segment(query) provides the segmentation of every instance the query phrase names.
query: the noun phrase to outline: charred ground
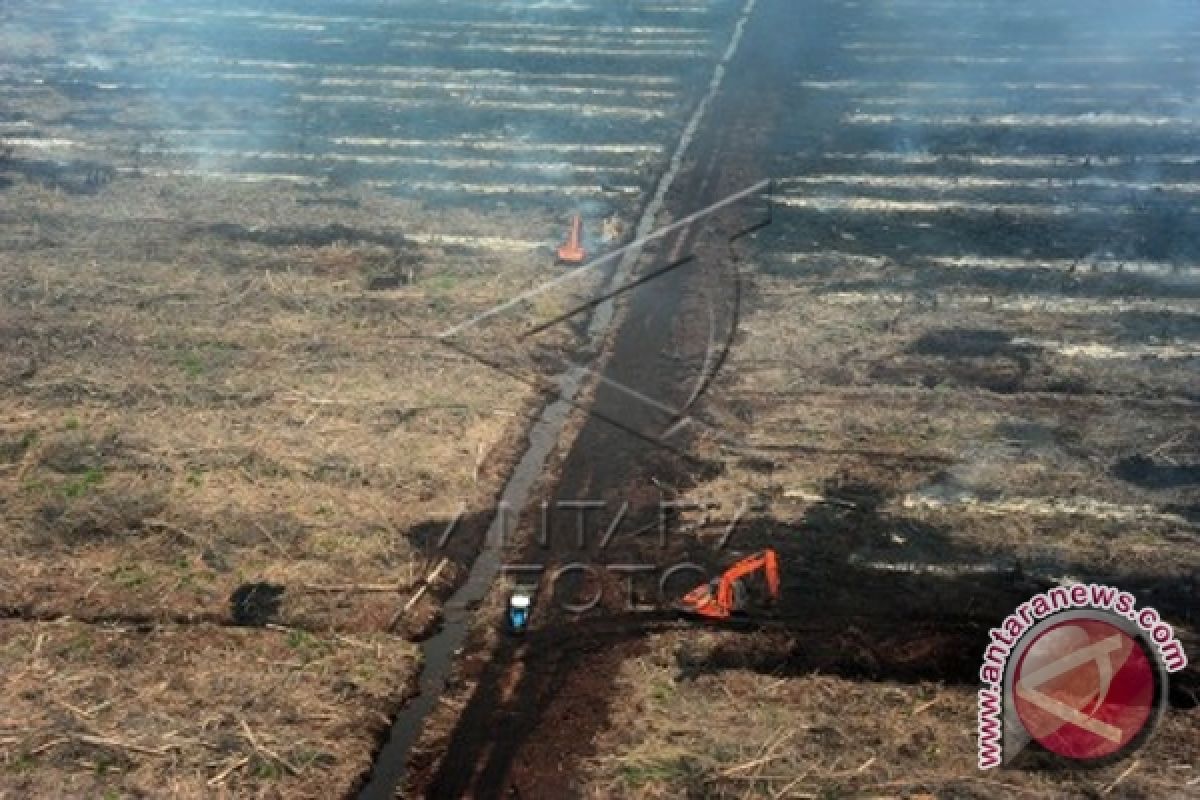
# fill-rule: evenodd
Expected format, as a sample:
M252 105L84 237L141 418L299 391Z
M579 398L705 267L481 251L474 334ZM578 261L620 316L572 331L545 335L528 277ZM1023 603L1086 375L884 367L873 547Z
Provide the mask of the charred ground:
M784 559L785 599L779 618L743 632L703 631L651 613L624 614L625 587L613 581L607 610L576 620L545 606L541 629L466 662L452 694L451 728L418 759L413 792L437 796L1065 796L1117 788L1132 796L1168 796L1194 787L1196 668L1176 677L1164 728L1136 762L1089 773L1035 771L983 776L974 767L974 694L987 631L1032 593L1068 580L1097 580L1126 588L1169 618L1193 653L1196 643L1196 387L1197 241L1192 94L1168 65L1192 62L1169 20L1192 12L1168 3L1135 24L1120 8L990 9L959 3L811 4L797 23L794 4L763 2L674 199L677 215L766 175L781 185L773 223L739 254L754 275L734 350L699 415L726 436L694 435L684 459L595 419L584 420L546 499L604 498L610 512L627 499L648 523L660 499L692 501L670 550L630 539L601 553L561 543L551 553L533 546L513 557L561 564L579 557L615 564L636 555L724 564L733 554L716 546L742 496L755 500L730 549L777 548ZM708 264L630 299L605 375L655 397L681 399L679 353L708 337L701 325L706 288L732 260L721 251ZM623 420L644 413L601 384L596 407ZM1141 49L1116 35L1117 20L1128 22Z

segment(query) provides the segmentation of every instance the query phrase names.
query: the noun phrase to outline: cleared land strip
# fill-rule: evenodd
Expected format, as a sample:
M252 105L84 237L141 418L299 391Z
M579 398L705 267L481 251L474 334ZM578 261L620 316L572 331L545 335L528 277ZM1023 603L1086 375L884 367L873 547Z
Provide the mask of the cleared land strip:
M356 15L309 15L290 12L280 12L249 9L201 9L193 12L199 16L238 19L256 19L282 21L320 23L385 25L391 28L440 28L514 32L554 32L558 34L629 34L637 36L658 35L688 37L705 37L709 32L706 28L634 25L628 27L609 25L575 25L518 19L503 21L475 19L475 15L453 20L440 20L433 18L414 19L407 17ZM140 18L169 22L171 17L150 15L142 12Z
M334 144L344 145L395 148L424 147L439 144L450 147L484 151L519 152L589 153L610 155L661 154L666 149L660 144L650 142L628 143L595 143L534 141L507 139L503 137L487 138L465 135L450 138L442 142L392 137L336 137L331 140Z
M1085 497L1030 497L999 500L987 500L967 495L955 498L940 498L917 493L906 495L901 502L901 506L906 509L930 509L963 508L979 514L1001 516L1033 515L1038 516L1080 516L1109 521L1133 522L1143 524L1150 522L1161 522L1188 528L1200 527L1196 522L1176 513L1163 512L1153 505L1126 505Z
M368 95L298 93L295 98L311 105L329 104L336 105L374 105L391 109L414 108L428 109L444 108L452 106L512 112L531 112L548 115L626 117L631 119L652 120L665 119L669 113L663 110L629 105L612 105L569 103L548 100L539 102L502 101L473 98L464 100L451 97L430 100Z
M122 22L150 26L162 26L202 28L210 26L211 20L245 20L248 27L259 30L304 33L374 34L382 30L402 32L405 38L392 40L414 48L439 47L455 50L473 50L475 45L462 43L460 25L449 25L443 29L418 23L398 24L393 20L374 18L330 17L315 16L296 19L252 17L236 14L220 15L211 13L200 15L161 16L140 13L122 16ZM466 22L462 27L475 30L499 41L480 45L489 48L494 46L524 48L557 47L561 48L580 43L598 48L636 47L651 55L670 55L687 52L710 45L709 37L692 35L661 35L674 32L664 28L657 35L652 31L634 29L599 31L580 26L555 29L533 29L518 25L502 26L498 24L487 26Z
M643 156L661 154L664 148L656 143L623 143L537 142L499 137L483 139L468 135L442 140L382 137L330 137L326 141L329 145L356 148L377 148L386 150L431 148L439 146L446 149L499 153L531 153L586 154L615 157L638 155ZM27 135L5 137L5 141L14 147L38 150L57 148L66 148L86 151L103 149L101 145L80 138L60 137L29 137L31 125L27 123L0 123L0 132L6 130L19 131ZM198 128L194 129L165 129L158 132L161 137L179 139L198 137L217 139L255 139L256 134L251 130ZM187 151L183 145L161 148L169 153L176 151L204 154L214 151L196 146ZM117 135L140 135L146 132L136 129L116 130ZM254 150L236 150L225 148L232 154L254 154ZM443 163L442 159L428 158L430 164ZM355 154L342 151L334 154L350 157ZM157 152L156 148L149 147L147 153Z
M838 79L834 80L806 80L797 82L797 87L818 91L846 92L877 91L887 96L920 94L928 92L935 95L958 94L965 96L980 91L979 83L955 81L889 81L858 79ZM1161 92L1167 88L1164 84L1125 81L1071 82L1041 81L998 81L988 83L986 88L993 90L998 89L1020 93L1037 92L1066 93L1085 92L1108 96L1114 93L1141 93Z
M889 163L903 165L950 165L964 167L998 167L1037 170L1050 168L1109 167L1132 167L1144 165L1192 166L1200 165L1200 155L1189 153L1165 153L1149 152L1118 155L1049 153L1041 154L997 154L989 153L969 154L885 151L870 151L857 153L832 151L814 154L814 158L832 161Z
M989 257L976 255L943 256L931 255L909 255L906 260L949 268L993 270L1034 270L1039 269L1088 273L1127 273L1164 276L1177 275L1185 276L1200 275L1200 264L1090 256L1076 259L1050 258ZM820 251L772 252L763 256L763 262L806 266L883 267L897 262L887 256L867 255L845 251L824 250Z
M261 29L324 32L331 28L340 33L369 33L381 30L400 31L411 37L455 40L464 29L515 42L568 44L581 41L594 44L657 45L707 45L712 41L704 29L634 26L626 28L610 26L557 25L548 23L477 21L468 18L452 21L416 20L363 16L319 16L231 10L201 10L192 15L170 16L139 13L123 17L129 22L163 24L200 24L209 19L244 20Z
M324 63L308 61L283 61L274 59L213 57L181 55L168 56L168 64L188 68L207 65L244 68L251 67L272 70L311 72L317 77L344 75L401 75L436 85L440 81L510 80L514 85L539 86L548 81L583 81L607 84L666 86L678 85L680 79L676 76L626 72L615 73L567 71L543 73L516 70L499 67L465 67L461 68L417 65ZM70 62L71 69L86 69L89 65Z
M889 97L875 96L853 97L852 101L857 107L896 108L918 108L924 111L936 110L971 111L978 109L993 110L1006 107L1035 111L1057 112L1078 109L1093 111L1106 107L1107 99L1094 95L1068 96L1058 95L1039 98L1014 96L1004 97L973 96L953 97L932 97L916 101L912 98L900 96ZM1190 111L1195 108L1195 101L1184 97L1163 97L1155 98L1139 97L1130 101L1129 110L1137 110L1148 114L1172 116L1181 110Z
M1184 131L1193 131L1200 127L1200 118L1190 117L1156 116L1107 112L1095 112L1082 114L1028 114L1024 113L973 115L894 114L849 113L843 118L847 124L888 126L903 125L919 125L925 127L981 127L1079 129L1094 128L1116 129L1132 128L1170 129Z
M972 52L978 55L986 51L998 51L1004 53L1038 54L1043 53L1053 54L1062 50L1061 40L1032 43L1016 43L999 39L987 40L979 35L969 37L963 37L970 40ZM877 51L894 52L928 52L929 42L876 40L860 41L843 43L840 49L850 52ZM1167 52L1175 52L1185 49L1185 45L1175 40L1160 42L1155 48ZM1098 50L1108 49L1119 52L1120 48L1110 45L1106 48L1102 46Z
M556 195L564 197L623 195L630 197L640 195L642 190L639 186L614 184L583 184L577 182L567 186L557 183L533 183L511 182L484 183L447 181L376 181L366 180L362 185L384 190L422 191L469 195L542 195L548 198Z
M1200 265L1130 259L1096 258L1082 258L1075 260L1060 259L992 258L965 256L960 257L942 256L930 258L932 262L940 266L958 268L1010 270L1035 269L1063 270L1084 273L1124 273L1167 276L1200 276Z
M877 189L896 189L940 192L998 189L1038 192L1089 189L1141 192L1161 191L1182 194L1200 194L1200 181L1176 182L1166 180L1159 182L1131 181L1082 175L1074 178L1031 177L1022 179L992 177L977 175L936 175L911 173L902 175L858 174L817 174L788 177L777 180L780 186L847 186Z
M944 200L892 200L875 197L832 195L817 196L788 196L776 197L773 202L778 206L823 212L932 214L948 212L961 212L985 215L1004 213L1028 217L1064 217L1084 214L1095 215L1125 215L1136 213L1132 208L1098 204L1070 204L1058 202L1030 203L1005 203ZM1185 209L1190 216L1200 213L1200 206Z
M482 183L455 181L429 181L395 180L391 181L364 179L358 184L371 189L442 192L470 195L559 195L565 197L619 195L637 195L642 190L637 186L613 184L575 184L565 187L555 183L498 182ZM138 177L169 178L198 178L208 180L221 180L241 184L268 184L274 182L300 187L320 188L328 185L328 180L305 173L271 172L252 172L243 170L211 169L177 169L146 167L134 168L122 167L117 169L117 173Z
M1023 313L1036 312L1075 315L1114 314L1131 312L1187 314L1200 317L1200 299L1182 300L1131 297L1100 299L1074 297L1053 293L1039 294L1017 293L989 294L953 291L927 291L893 289L873 291L834 291L821 293L822 302L850 307L863 306L897 306L936 307L964 310L992 310ZM806 287L796 291L811 291Z
M1030 62L1028 58L1020 56L973 56L957 54L939 55L892 54L888 55L855 55L855 60L868 65L921 64L973 66L1017 65L1024 67ZM1154 59L1146 59L1131 55L1088 55L1079 56L1041 57L1036 62L1049 66L1110 66L1114 67L1131 66L1147 67L1152 66L1165 70L1194 65L1196 59L1182 56L1160 56Z
M1030 346L1065 356L1099 360L1130 359L1187 360L1200 358L1200 343L1152 344L1140 344L1120 346L1098 342L1078 341L1065 341L1024 337L1016 337L1010 341L1014 347Z
M438 80L419 77L370 77L297 74L291 71L261 71L227 71L189 72L188 79L199 82L260 83L277 83L308 87L368 87L391 91L406 90L427 94L440 91L502 94L507 93L518 94L524 97L543 95L584 96L670 100L679 97L679 91L664 89L618 88L606 86L571 85L552 83L522 82L514 78L506 82L492 78L480 80L463 77ZM76 77L57 79L55 85L107 91L142 90L167 82L161 77L153 84L115 82L111 75L92 80ZM47 83L46 74L53 70L25 68L0 70L6 80L28 81L29 85L10 85L3 87L3 91L54 91ZM76 72L71 67L62 66L63 71ZM108 71L98 71L104 76Z
M203 147L182 147L154 149L155 155L172 156L195 156L253 161L301 162L314 163L350 163L366 165L399 165L428 167L444 169L512 171L521 172L571 172L583 174L600 173L608 175L636 175L640 172L636 167L599 164L579 164L567 161L548 161L544 162L514 161L480 158L437 158L409 155L334 152L320 153L299 152L246 151L229 148ZM46 147L69 147L70 143L63 140L53 140Z

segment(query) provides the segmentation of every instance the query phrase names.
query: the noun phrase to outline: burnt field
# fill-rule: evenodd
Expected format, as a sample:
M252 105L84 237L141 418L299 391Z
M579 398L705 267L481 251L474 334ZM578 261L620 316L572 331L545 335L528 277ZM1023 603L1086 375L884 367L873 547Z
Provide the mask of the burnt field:
M1195 661L1200 563L1200 55L1200 12L1183 0L1018 5L962 0L577 0L219 1L176 8L157 3L7 3L0 11L0 668L9 705L0 714L0 796L350 796L358 791L419 797L1183 797L1200 791L1196 666L1175 676L1159 735L1129 760L1091 771L976 770L974 700L987 631L1036 591L1084 580L1114 584L1161 611ZM659 611L631 612L628 584L609 573L541 593L528 638L505 638L499 624L507 583L484 583L479 596L455 594L481 562L721 565L765 545L782 556L783 604L770 623L739 631L707 630ZM595 254L770 178L771 224L731 243L694 224L647 248L634 274L683 265L621 296L615 326L590 331L562 293L523 294L564 274L552 257L572 211L585 215L584 244ZM586 382L564 427L542 425L545 467L515 467L548 395L541 378L568 357L604 369ZM562 531L543 547L539 501L603 501L583 546ZM502 489L531 485L517 532L495 549L482 544ZM435 337L517 295L527 298L475 328L460 351ZM599 588L604 601L581 617L556 604ZM625 522L610 547L595 543L625 502ZM657 538L662 500L683 506ZM520 353L532 325L563 318ZM688 410L687 426L655 403Z
M781 552L784 576L783 618L753 632L710 631L630 612L626 581L603 578L604 607L579 620L548 603L528 642L497 644L488 664L468 660L452 690L443 733L430 739L413 792L431 796L740 797L1175 797L1197 792L1196 667L1174 677L1163 726L1148 747L1124 762L1089 771L976 770L974 701L987 631L1037 590L1078 581L1112 582L1163 612L1195 659L1199 525L1200 199L1194 8L1186 4L1064 3L1047 8L964 2L812 3L761 2L670 204L681 215L767 176L776 181L773 223L736 247L745 293L733 346L701 404L687 447L657 448L596 417L586 420L544 494L550 500L604 499L587 547L575 546L565 514L561 541L521 552L526 561L721 565L765 545ZM604 375L679 408L696 378L679 364L683 356L705 359L706 304L732 267L722 247L704 254L706 267L632 297ZM625 532L653 522L659 499L688 502L665 549L654 536L621 536L604 548L597 544L625 501L631 505ZM593 407L625 423L647 414L601 384ZM742 507L748 509L724 550L719 544Z
M732 3L385 3L364 1L334 3L323 11L298 2L216 3L169 11L155 3L100 3L66 12L61 4L10 4L5 10L6 46L2 77L5 106L0 127L25 157L19 169L53 184L74 185L120 175L221 176L227 180L284 182L317 190L357 184L390 194L417 195L427 204L496 201L555 205L562 211L586 202L595 215L649 187L691 104L731 20Z

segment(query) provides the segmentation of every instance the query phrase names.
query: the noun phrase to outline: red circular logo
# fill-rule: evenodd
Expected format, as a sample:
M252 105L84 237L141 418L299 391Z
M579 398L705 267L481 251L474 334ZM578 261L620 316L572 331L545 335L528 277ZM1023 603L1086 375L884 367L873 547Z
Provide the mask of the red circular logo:
M1012 693L1016 713L1031 737L1049 751L1071 759L1090 760L1113 755L1133 741L1150 720L1155 702L1156 670L1141 641L1110 622L1094 618L1075 618L1042 630L1021 654L1013 674Z

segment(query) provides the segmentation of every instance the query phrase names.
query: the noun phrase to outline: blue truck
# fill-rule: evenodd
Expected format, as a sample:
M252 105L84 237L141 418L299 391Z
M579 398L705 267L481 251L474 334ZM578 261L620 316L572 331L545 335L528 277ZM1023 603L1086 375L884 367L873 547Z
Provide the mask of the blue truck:
M510 594L507 605L506 622L509 633L516 635L523 634L529 626L531 614L533 609L536 586L532 585L517 585Z

